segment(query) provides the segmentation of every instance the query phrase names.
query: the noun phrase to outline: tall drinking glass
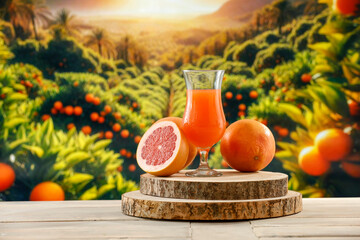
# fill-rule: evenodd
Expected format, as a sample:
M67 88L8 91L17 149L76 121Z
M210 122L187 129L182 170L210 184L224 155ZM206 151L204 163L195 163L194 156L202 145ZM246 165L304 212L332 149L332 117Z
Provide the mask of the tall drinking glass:
M197 147L200 155L200 165L196 170L186 173L187 176L200 177L221 176L221 173L209 168L208 163L208 156L210 148L221 139L225 131L226 126L226 122L222 106L221 95L221 85L224 74L224 70L183 70L186 83L187 93L187 99L185 111L183 118L183 130L188 140Z

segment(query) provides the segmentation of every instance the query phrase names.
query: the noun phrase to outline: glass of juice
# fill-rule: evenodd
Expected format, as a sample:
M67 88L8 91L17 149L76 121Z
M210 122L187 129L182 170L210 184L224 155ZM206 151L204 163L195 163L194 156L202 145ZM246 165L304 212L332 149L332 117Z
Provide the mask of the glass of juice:
M188 141L196 146L200 155L200 162L199 166L196 170L186 173L187 176L198 177L222 176L221 172L210 169L208 165L208 156L210 148L222 138L226 128L226 122L222 106L221 95L221 85L224 74L224 70L183 70L186 83L187 93L187 99L185 111L183 118L183 129Z

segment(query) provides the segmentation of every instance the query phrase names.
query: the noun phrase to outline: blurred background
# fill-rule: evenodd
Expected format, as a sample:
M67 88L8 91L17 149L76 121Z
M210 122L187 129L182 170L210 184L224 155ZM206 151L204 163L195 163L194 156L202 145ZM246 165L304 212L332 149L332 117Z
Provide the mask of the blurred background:
M120 199L122 193L137 189L141 170L137 165L135 155L137 146L144 132L158 119L169 116L182 117L185 108L186 90L182 69L226 69L222 90L222 100L228 124L243 118L255 119L267 125L277 140L277 155L265 170L282 172L289 174L289 189L300 191L304 197L360 196L360 55L360 0L251 0L159 0L155 1L131 0L1 0L0 5L0 200L29 200L34 187L43 182L54 182L37 189L36 195L46 195L54 191L64 191L66 200L87 199ZM299 166L299 154L305 147L312 146L319 132L329 129L329 137L336 127L351 137L351 141L339 138L337 145L348 150L342 157L325 163L316 155L308 154L311 165ZM217 144L211 151L210 164L213 168L227 168ZM190 168L198 165L197 159Z

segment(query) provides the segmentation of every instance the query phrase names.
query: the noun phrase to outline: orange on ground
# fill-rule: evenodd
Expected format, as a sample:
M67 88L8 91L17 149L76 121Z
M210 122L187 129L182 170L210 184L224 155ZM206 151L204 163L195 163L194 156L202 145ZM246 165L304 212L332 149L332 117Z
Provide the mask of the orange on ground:
M232 99L233 95L233 93L231 92L226 92L225 94L225 98L229 100L230 99Z
M87 126L82 127L82 132L86 135L87 135L91 134L92 130L90 126L87 125Z
M97 106L98 105L100 105L101 101L100 103L100 98L98 97L94 97L92 103Z
M58 112L55 108L51 108L51 114L56 115Z
M141 139L141 137L140 136L135 136L134 141L137 145L140 141Z
M330 167L330 163L323 158L320 154L318 150L315 146L311 146L303 149L300 153L298 158L299 164L302 170L306 173L313 176L318 176L322 175L328 171Z
M238 106L239 110L244 111L246 110L246 105L245 104L241 104Z
M56 101L53 106L55 106L53 107L57 110L61 110L63 107L63 105L61 101Z
M75 127L75 124L74 123L70 123L68 124L67 125L67 129L69 130Z
M94 95L90 93L89 93L87 94L86 94L85 98L86 102L91 103L92 103L94 99Z
M360 0L334 0L334 8L339 12L344 15L352 15L354 16L359 15L360 7Z
M188 141L189 148L189 152L187 160L184 166L184 168L188 167L193 161L195 158L198 152L196 146L189 142ZM178 117L167 117L159 120L157 122L166 121L170 121L174 122L181 130L183 127L183 119ZM139 135L140 139L142 138Z
M44 121L48 120L50 117L50 115L46 114L42 115L42 118L40 118Z
M117 120L119 120L121 118L121 114L117 112L113 113L114 118Z
M353 142L351 138L348 134L344 133L342 129L332 128L334 129L328 129L321 132L316 136L315 141L315 146L318 148L319 152L325 160L332 161L337 161L341 160L349 154L352 150Z
M105 122L105 118L101 116L101 117L98 118L98 123L103 124Z
M134 172L136 169L136 168L135 164L130 164L128 168L130 172Z
M104 108L105 113L108 114L112 111L112 108L108 105L107 104Z
M289 134L289 130L285 128L280 128L278 131L279 136L284 137L288 136Z
M10 188L13 184L15 180L15 173L13 169L10 165L4 163L0 163L0 192L2 192Z
M122 133L120 133L122 138L128 138L130 134L128 130L126 129L125 129L120 132Z
M71 116L74 112L74 108L73 107L69 105L70 106L66 106L65 109L65 114L69 116Z
M115 123L112 128L114 132L119 132L121 128L121 125L119 123Z
M99 114L95 112L94 112L90 114L90 117L91 121L95 121L94 122L98 120L99 118Z
M344 171L350 176L354 178L360 178L360 164L357 164L349 162L342 162L341 165Z
M113 133L110 131L106 131L105 134L105 138L108 139L112 139L113 137Z
M65 194L61 186L56 183L48 181L49 182L43 182L35 186L30 195L30 201L61 201L65 200Z
M301 81L305 83L309 83L312 79L312 75L305 73L306 74L302 74L301 79Z
M238 100L239 101L243 99L241 98L243 98L241 94L237 94L236 96L236 100Z
M122 156L126 156L127 152L127 150L126 149L122 149L121 148L120 153Z
M251 172L260 170L266 167L273 159L275 152L275 140L270 130L263 124L251 119L245 119L232 123L226 130L220 144L220 151L225 161L233 168L239 171Z
M259 96L258 95L257 91L253 90L251 92L250 90L249 96L250 98L255 99Z
M78 106L77 105L74 109L74 115L79 116L83 113L83 111L82 107Z

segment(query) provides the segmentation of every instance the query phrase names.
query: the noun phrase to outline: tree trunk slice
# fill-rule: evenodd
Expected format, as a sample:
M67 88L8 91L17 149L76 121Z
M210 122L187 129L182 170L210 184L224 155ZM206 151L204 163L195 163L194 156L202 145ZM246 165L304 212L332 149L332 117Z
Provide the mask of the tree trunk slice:
M297 213L302 210L302 196L299 192L289 191L285 196L274 198L261 199L243 200L200 200L178 199L156 197L141 194L139 190L122 194L122 210L124 214L137 217L156 219L179 220L235 220L256 219L277 217L289 215Z
M182 171L167 177L158 177L148 174L141 175L140 180L140 193L147 195L169 198L186 199L215 200L231 200L254 199L259 199L286 196L288 189L288 177L286 174L262 171L250 173L239 172L235 170L217 170L222 172L224 176L218 177L207 177L203 178L197 177L189 177L185 176L186 171Z

